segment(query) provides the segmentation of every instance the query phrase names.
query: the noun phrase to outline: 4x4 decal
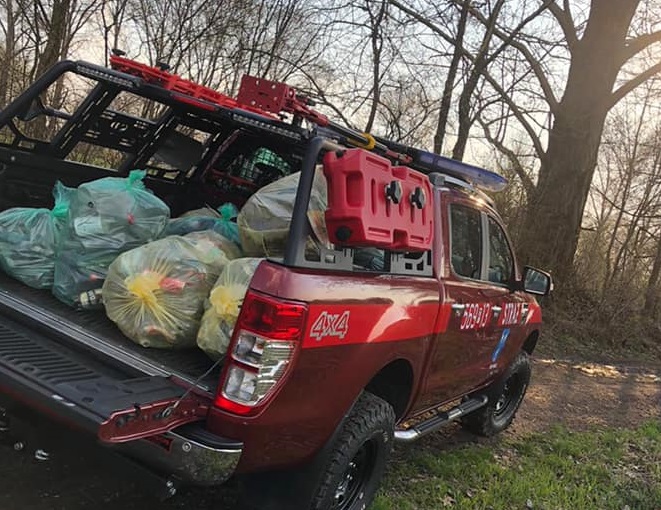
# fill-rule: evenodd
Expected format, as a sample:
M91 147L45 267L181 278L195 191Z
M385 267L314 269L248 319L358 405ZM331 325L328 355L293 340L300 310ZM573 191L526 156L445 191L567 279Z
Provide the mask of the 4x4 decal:
M324 311L321 313L312 326L310 333L310 337L314 338L319 341L326 337L338 337L343 340L348 332L350 313L348 310L340 314L335 314Z

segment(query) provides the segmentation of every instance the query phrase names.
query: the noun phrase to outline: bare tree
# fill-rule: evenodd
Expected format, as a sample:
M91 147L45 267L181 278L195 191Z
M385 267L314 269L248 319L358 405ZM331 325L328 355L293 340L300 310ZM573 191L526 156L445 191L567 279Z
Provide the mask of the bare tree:
M552 66L533 50L531 41L540 41L541 37L529 34L509 42L528 63L553 120L548 133L546 150L537 131L515 103L510 104L513 113L530 137L541 161L538 181L530 198L524 226L523 257L552 269L561 280L570 274L581 226L581 222L595 167L602 133L607 114L621 99L661 70L661 62L652 63L637 71L626 64L661 39L661 31L653 30L632 35L637 27L636 12L645 2L634 0L611 2L604 0L592 0L584 19L576 21L569 2L564 0L561 5L555 1L548 5L548 12L561 31L569 63L561 94L557 93ZM512 39L512 31L498 29L495 33L502 40ZM557 42L546 42L557 47Z
M102 0L99 11L101 26L103 32L105 65L108 65L108 59L112 49L119 48L120 44L120 36L127 12L127 8L129 0Z

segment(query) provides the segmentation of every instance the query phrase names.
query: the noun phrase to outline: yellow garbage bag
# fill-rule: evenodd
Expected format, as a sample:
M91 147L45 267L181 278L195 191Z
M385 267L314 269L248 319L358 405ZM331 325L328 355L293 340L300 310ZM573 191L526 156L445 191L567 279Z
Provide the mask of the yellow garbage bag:
M204 302L211 288L225 266L238 249L232 242L213 231L203 231L181 236L171 236L147 244L120 255L110 266L102 291L103 300L107 315L128 338L145 347L164 348L184 348L194 346L200 321L204 308Z
M264 258L239 258L229 262L225 267L213 288L208 299L205 304L205 310L197 337L197 345L213 359L218 359L224 356L228 348L232 335L243 301L251 280L258 266Z

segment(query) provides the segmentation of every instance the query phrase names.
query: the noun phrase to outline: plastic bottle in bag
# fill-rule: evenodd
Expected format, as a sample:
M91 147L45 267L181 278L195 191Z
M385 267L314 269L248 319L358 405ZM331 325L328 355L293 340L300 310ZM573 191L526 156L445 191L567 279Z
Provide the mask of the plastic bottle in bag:
M53 286L54 274L55 252L59 237L67 218L71 195L75 190L66 187L58 181L53 190L55 202L53 209L37 208L13 208L0 213L0 267L9 275L34 288L49 288Z
M228 255L233 249L231 241L212 231L192 233L186 236L172 236L153 242L120 255L111 265L102 292L103 300L108 316L128 338L145 347L168 348L182 348L194 346L205 301L211 288L222 270L229 261Z
M243 301L251 280L258 266L265 259L261 258L239 258L231 261L227 264L214 286L205 305L205 310L197 337L197 345L213 359L218 359L226 354Z

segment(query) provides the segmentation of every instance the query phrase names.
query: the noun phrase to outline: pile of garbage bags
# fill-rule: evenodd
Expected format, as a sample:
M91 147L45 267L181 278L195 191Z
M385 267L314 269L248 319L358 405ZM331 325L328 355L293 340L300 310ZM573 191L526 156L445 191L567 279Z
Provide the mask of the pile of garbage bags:
M134 170L127 178L107 177L80 185L72 196L67 220L60 236L55 264L53 292L57 298L72 306L79 305L80 296L88 291L100 288L103 284L109 265L122 253L159 238L170 217L170 211L167 205L147 189L143 182L146 172Z
M145 171L132 171L127 178L110 177L88 182L73 190L57 182L54 190L55 206L51 209L14 208L0 213L0 269L34 288L50 288L59 299L70 305L80 307L104 306L107 315L129 339L145 347L175 349L197 346L215 360L225 356L251 279L263 258L283 256L289 232L300 173L293 174L272 183L256 192L239 212L233 204L225 204L217 210L209 207L189 212L172 220L168 206L144 186ZM313 232L308 241L305 254L318 254L321 246L331 248L324 219L327 202L326 181L321 168L316 168L308 213ZM355 263L372 270L383 270L383 251L366 248L356 251Z
M205 310L197 337L197 345L214 360L222 358L225 354L229 346L234 328L246 293L251 280L258 266L265 259L259 258L240 258L230 261L224 268L213 288L205 305Z
M12 208L0 213L0 266L6 273L27 285L34 288L43 289L51 288L54 280L54 271L55 255L59 234L68 219L69 203L73 190L58 182L53 189L53 194L55 201L53 209L37 208Z
M103 300L108 316L128 338L145 347L166 348L182 348L194 346L206 298L221 272L239 250L232 242L214 231L201 231L182 236L170 236L150 243L122 254L111 264L102 291Z

